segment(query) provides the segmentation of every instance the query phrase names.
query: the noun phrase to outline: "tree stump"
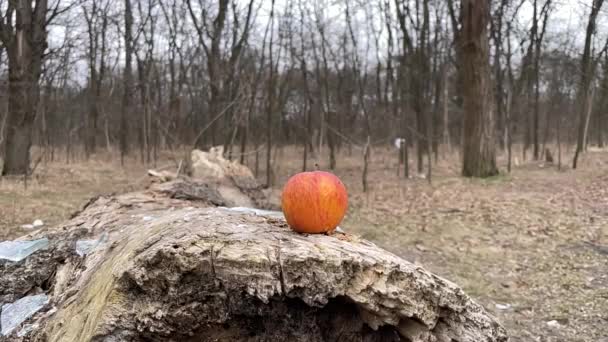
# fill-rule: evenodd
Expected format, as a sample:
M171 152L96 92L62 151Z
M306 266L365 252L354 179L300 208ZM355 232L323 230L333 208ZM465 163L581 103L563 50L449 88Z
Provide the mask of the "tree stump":
M279 213L219 207L220 195L207 187L193 191L196 196L184 195L183 183L173 189L182 196L175 196L170 186L112 197L100 197L90 202L68 222L51 230L36 232L19 239L23 241L40 240L43 247L19 261L0 260L0 304L4 304L2 322L21 304L20 300L36 297L38 305L23 322L3 327L5 341L364 341L466 342L507 341L506 331L482 307L474 302L456 285L352 235L337 233L331 236L299 234L291 231ZM189 184L191 190L201 185Z

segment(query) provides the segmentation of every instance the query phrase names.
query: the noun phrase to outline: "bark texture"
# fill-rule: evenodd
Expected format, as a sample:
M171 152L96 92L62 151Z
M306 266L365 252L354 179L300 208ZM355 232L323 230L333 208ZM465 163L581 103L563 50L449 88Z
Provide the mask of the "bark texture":
M183 184L174 188L169 184L181 184L178 181L151 187L148 191L94 199L65 224L52 230L37 232L23 238L28 240L48 237L50 246L17 263L0 260L0 304L9 303L28 294L46 293L50 302L8 337L0 338L9 341L366 341L464 342L507 341L505 330L480 306L471 300L458 286L354 236L340 233L331 236L298 234L291 231L280 216L212 206L223 198L210 184L187 183L197 196L175 196L184 192ZM103 242L83 258L75 253L75 243L81 239L96 239L104 236Z
M492 100L492 89L490 77L489 54L489 45L487 28L489 17L489 1L461 0L461 27L458 37L458 53L460 66L459 70L464 84L463 91L464 126L463 141L463 163L462 174L466 177L488 177L498 174L495 153L495 130Z
M47 47L47 37L46 28L48 24L46 16L48 5L46 0L32 1L19 0L10 2L7 6L16 18L13 24L10 19L0 18L0 41L6 49L8 57L9 72L8 113L6 124L6 141L4 145L4 164L2 170L2 175L28 175L30 164L30 150L32 143L32 134L39 98L39 82L44 59L44 53Z

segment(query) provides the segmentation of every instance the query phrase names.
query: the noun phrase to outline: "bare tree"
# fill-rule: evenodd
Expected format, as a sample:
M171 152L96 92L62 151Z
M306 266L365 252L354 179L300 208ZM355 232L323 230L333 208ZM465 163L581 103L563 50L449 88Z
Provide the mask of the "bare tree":
M254 0L247 1L244 22L240 23L237 2L229 0L220 0L215 14L210 22L208 5L200 0L195 4L190 0L186 0L189 13L196 31L199 43L205 53L207 65L207 73L210 91L208 104L209 110L213 115L230 112L237 95L235 91L238 87L235 83L235 69L240 62L243 49L247 41L252 23ZM225 41L225 31L230 10L233 14L233 24L237 27L231 36L232 45L227 54L222 49L222 45ZM210 129L211 141L213 145L217 144L218 120L213 120Z
M400 137L406 141L399 145L397 175L409 177L409 148L415 148L417 171L431 173L433 152L437 163L440 151L459 145L463 152L463 175L486 176L497 173L494 136L499 132L501 145L507 150L507 169L511 170L514 145L523 142L523 153L539 159L557 138L560 158L562 147L577 143L576 160L585 149L590 134L599 145L605 144L608 48L603 44L605 32L595 33L603 0L592 0L584 52L577 54L574 34L555 27L554 0L431 1L427 0L376 0L371 2L291 0L287 1L123 0L36 0L30 3L17 0L0 0L0 80L11 83L0 99L0 131L6 174L27 170L29 146L40 145L50 159L58 147L65 148L68 161L93 154L103 141L108 148L116 141L123 162L129 150L139 150L142 162L151 162L160 150L223 145L226 157L246 163L255 153L255 170L272 185L284 146L296 144L302 151L302 170L310 168L311 154L327 162L328 168L340 169L340 151L368 148L359 163L370 172L372 149ZM62 13L74 23L64 31L74 36L61 42L52 23L66 25L55 17ZM46 32L53 32L50 49L46 47ZM86 64L86 80L75 65ZM31 6L22 14L23 3ZM594 73L601 64L601 75Z

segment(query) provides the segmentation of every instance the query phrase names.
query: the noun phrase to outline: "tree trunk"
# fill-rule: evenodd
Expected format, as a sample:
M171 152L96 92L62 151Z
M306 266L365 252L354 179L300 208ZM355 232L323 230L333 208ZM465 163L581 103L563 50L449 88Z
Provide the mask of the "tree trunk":
M551 111L546 111L545 116L545 123L543 135L542 148L541 153L543 156L546 151L546 145L549 138L550 126L550 115L553 115L549 112Z
M125 30L124 34L125 46L125 65L123 79L123 94L121 107L119 140L120 140L121 165L124 165L124 159L129 150L127 137L128 135L127 116L131 114L132 78L132 62L133 47L132 30L133 20L131 4L131 0L125 0Z
M496 166L495 147L495 136L494 118L492 104L492 92L488 51L489 47L487 28L489 13L489 1L461 0L461 29L458 35L458 47L461 76L464 82L463 93L464 104L463 161L462 174L466 177L487 177L499 174Z
M370 137L368 134L366 143L364 147L363 154L363 165L362 178L362 182L363 192L367 192L368 190L368 170L369 166L370 148Z
M577 102L580 108L579 112L577 144L573 160L572 168L577 169L579 156L584 151L586 140L585 142L588 122L588 112L591 106L589 101L592 96L591 82L593 75L595 63L591 51L593 36L596 30L596 19L603 4L604 0L593 0L592 7L590 12L586 30L585 44L581 61L580 82L577 95Z
M447 71L448 69L447 65L443 65L442 79L443 99L442 97L443 113L442 117L443 119L443 141L448 153L451 153L452 148L451 145L449 129L449 92L448 75Z
M599 148L603 148L604 145L603 140L603 125L604 127L603 121L603 117L604 113L601 108L597 111L596 116L596 121L597 119L595 131L596 133L597 144Z
M589 92L585 106L586 110L585 119L585 124L583 136L583 151L587 152L588 139L589 133L589 126L591 115L593 111L593 106L595 90L595 87L591 86L589 89Z
M266 186L270 188L273 184L272 161L271 156L273 140L273 136L272 132L273 126L272 120L275 106L275 69L273 52L274 38L274 8L275 0L272 0L270 19L270 30L269 53L270 71L267 87L268 92L267 97L267 103L266 139L267 144L266 149Z
M510 84L507 90L507 95L505 113L505 133L506 139L505 137L507 148L508 168L508 172L511 172L512 166L512 123L512 117L511 113L512 109L512 100L513 92Z
M562 119L560 115L556 121L556 137L557 141L558 157L558 170L561 170L562 164L562 154L561 133L561 123Z
M39 97L37 84L37 80L32 80L21 67L12 67L21 69L22 72L12 72L9 81L9 88L8 111L5 145L4 164L2 175L22 175L29 173L30 159L30 149L32 142L32 135L34 123L36 106ZM16 63L20 64L26 61L20 61Z
M500 1L498 10L495 16L496 22L491 25L491 32L494 42L494 50L493 63L495 78L495 102L497 125L497 132L503 132L506 124L506 121L504 113L504 75L501 62L503 42L503 28L504 10L508 3L507 0ZM498 139L499 146L502 152L506 147L503 139Z
M336 167L336 155L335 138L333 130L327 130L327 141L329 149L329 168L334 171ZM335 119L337 115L337 113L333 111L329 111L327 114L327 119L329 123L334 127L336 127L335 123Z
M1 175L25 175L29 172L30 152L34 123L40 94L38 85L41 73L44 54L47 47L47 37L46 30L47 20L46 15L48 7L46 0L33 1L17 0L7 5L14 10L15 22L11 25L0 24L0 39L7 51L9 72L8 111L6 122L6 135L4 145L4 163ZM6 20L13 21L12 17Z
M89 97L89 113L86 120L86 141L85 145L86 153L87 157L94 153L97 147L96 145L97 125L99 115L96 92L98 91L92 88L96 87L92 85L91 94Z
M247 141L249 132L250 124L250 111L247 111L247 113L245 113L244 123L241 130L240 154L240 164L245 165L246 150L247 146Z
M34 124L25 122L20 124L15 124L8 127L7 132L5 145L4 166L2 172L2 176L13 175L21 175L29 173L30 158L31 134Z

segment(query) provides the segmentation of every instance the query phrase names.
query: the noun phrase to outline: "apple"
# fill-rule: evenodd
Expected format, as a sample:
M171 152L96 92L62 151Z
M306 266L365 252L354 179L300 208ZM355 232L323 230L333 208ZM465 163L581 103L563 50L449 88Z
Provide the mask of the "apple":
M291 229L297 232L311 234L332 232L342 220L346 212L348 204L348 198L346 188L339 178L331 173L323 171L300 172L291 177L284 186L281 197L283 213Z

